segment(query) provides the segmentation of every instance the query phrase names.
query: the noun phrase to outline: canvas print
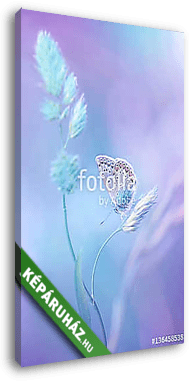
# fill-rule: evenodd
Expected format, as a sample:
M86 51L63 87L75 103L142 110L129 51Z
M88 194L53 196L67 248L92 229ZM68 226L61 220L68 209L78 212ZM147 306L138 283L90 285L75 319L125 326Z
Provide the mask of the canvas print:
M16 14L16 160L16 223L15 227L16 257L16 281L15 285L16 313L16 359L22 367L28 366L179 344L184 343L184 201L183 183L184 165L184 37L184 33L20 9Z

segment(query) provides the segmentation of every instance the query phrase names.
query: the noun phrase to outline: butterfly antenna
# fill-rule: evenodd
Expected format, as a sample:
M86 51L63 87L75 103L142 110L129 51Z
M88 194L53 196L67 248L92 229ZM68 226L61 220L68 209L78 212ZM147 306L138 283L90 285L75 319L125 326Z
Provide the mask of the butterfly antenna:
M108 219L111 214L113 210L111 210L108 214L106 218L99 224L102 225L103 225L106 220Z

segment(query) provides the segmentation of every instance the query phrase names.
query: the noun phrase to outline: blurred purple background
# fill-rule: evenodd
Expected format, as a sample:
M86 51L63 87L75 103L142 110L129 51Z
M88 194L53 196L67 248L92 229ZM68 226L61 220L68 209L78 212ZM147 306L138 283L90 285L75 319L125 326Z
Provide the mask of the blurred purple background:
M157 184L159 191L158 203L135 233L121 233L112 239L102 253L96 275L96 297L102 312L108 336L108 348L114 353L151 347L151 337L184 333L183 314L183 151L184 113L183 109L184 85L184 37L182 33L44 13L22 10L22 146L21 150L22 172L22 232L21 244L24 249L77 311L74 287L74 266L67 242L61 205L61 195L50 179L50 166L61 146L59 131L55 123L45 122L40 110L46 96L34 58L34 50L39 30L46 30L57 41L70 70L76 74L80 91L84 93L88 108L88 121L86 130L76 139L70 142L68 148L70 153L79 154L82 168L87 168L87 175L98 175L94 159L96 155L103 154L127 159L133 166L138 179L137 199ZM77 191L67 198L69 226L76 252L83 250L83 278L89 287L93 263L100 246L119 223L120 217L113 213L103 226L98 226L110 210L98 205L100 191L90 192L85 188L83 192ZM81 358L80 354L22 290L22 330L22 366ZM102 335L98 320L91 306L92 328L102 340Z

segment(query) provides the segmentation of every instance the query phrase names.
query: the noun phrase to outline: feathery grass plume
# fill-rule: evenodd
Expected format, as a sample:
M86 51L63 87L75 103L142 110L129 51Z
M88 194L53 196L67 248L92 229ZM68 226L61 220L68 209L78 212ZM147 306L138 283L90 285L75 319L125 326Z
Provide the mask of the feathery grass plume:
M74 156L68 155L64 149L62 149L58 156L56 160L52 162L51 172L51 176L52 180L58 184L58 190L59 190L64 194L68 194L73 193L74 190L77 186L77 180L79 173L80 169L79 167L78 156Z
M64 96L63 99L64 104L71 104L74 100L77 94L77 77L73 74L75 73L70 73L66 79L65 81L63 95Z
M67 106L63 111L60 117L60 121L61 120L65 119L68 115L70 110L70 106Z
M73 138L79 135L84 128L86 124L87 120L87 106L85 102L84 95L83 93L75 105L73 110L69 125L69 132L70 138Z
M141 198L137 204L135 205L134 209L123 225L122 228L123 231L128 232L133 231L137 229L141 221L144 217L149 211L156 201L158 193L158 191L157 187L154 187L153 189L148 192L145 196Z
M50 34L45 31L40 31L38 35L37 42L35 49L36 54L35 55L36 60L38 65L38 69L45 83L47 92L48 92L54 96L60 96L65 79L67 72L67 67L65 61L62 56L61 52L56 42L51 38Z
M52 162L51 173L52 180L58 184L58 189L63 193L62 200L62 205L63 209L66 233L70 250L74 260L75 266L75 286L77 302L80 314L87 324L91 327L91 321L90 312L88 306L88 298L93 303L97 314L99 318L104 337L105 346L107 343L107 339L102 317L97 304L84 283L82 279L81 266L81 256L75 254L70 235L68 225L68 216L66 204L66 194L72 193L77 186L77 180L80 170L77 156L68 155L65 149L70 138L76 137L83 129L86 123L87 118L86 107L83 94L78 101L75 100L78 93L77 78L72 71L68 76L68 69L56 42L52 39L50 35L43 31L38 34L37 43L35 49L35 57L38 69L44 81L46 87L46 91L52 95L59 98L56 102L48 100L44 103L41 111L47 120L59 120L60 133L62 139L62 120L66 118L71 114L69 125L69 129L66 142L63 148L59 154L56 160Z
M49 100L47 100L43 105L41 109L41 111L43 114L46 120L50 120L51 121L60 117L61 109L61 105L53 101Z

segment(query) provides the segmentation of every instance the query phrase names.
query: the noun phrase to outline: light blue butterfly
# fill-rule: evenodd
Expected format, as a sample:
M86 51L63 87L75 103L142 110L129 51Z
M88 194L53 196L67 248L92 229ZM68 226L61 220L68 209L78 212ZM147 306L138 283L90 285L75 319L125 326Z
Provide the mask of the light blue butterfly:
M112 204L115 212L121 215L121 219L125 217L132 206L136 189L137 181L133 168L129 162L124 159L117 158L115 159L105 155L98 155L95 159L97 164L100 176L102 179L105 187L111 199Z

